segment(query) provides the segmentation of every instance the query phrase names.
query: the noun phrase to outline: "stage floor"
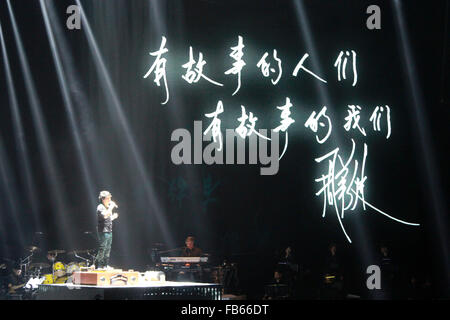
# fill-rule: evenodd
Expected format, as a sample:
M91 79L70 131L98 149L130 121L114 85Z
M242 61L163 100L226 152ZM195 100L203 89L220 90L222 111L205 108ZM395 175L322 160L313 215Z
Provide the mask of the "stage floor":
M112 285L106 286L86 285L64 284L42 284L38 286L37 295L37 300L221 300L222 296L222 286L217 284L207 283L165 281L156 281L138 285L116 286Z

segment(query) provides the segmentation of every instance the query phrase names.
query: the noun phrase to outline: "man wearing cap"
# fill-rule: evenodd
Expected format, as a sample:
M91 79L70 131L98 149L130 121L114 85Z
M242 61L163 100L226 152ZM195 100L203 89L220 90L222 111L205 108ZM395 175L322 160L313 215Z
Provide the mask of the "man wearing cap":
M97 228L99 243L99 249L95 261L95 266L99 269L108 267L111 248L112 242L112 221L118 217L118 213L116 212L113 213L113 209L118 208L117 204L111 201L111 196L110 192L106 191L101 191L99 195L99 199L100 203L97 207L97 215L98 223Z

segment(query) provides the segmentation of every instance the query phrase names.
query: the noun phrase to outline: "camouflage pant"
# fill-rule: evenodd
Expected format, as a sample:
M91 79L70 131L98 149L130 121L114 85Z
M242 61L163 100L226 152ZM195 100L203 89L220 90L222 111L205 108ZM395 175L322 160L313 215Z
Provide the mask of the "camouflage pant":
M112 242L112 232L100 232L98 233L99 245L99 249L95 260L95 264L97 268L102 268L106 267L109 263L110 254Z

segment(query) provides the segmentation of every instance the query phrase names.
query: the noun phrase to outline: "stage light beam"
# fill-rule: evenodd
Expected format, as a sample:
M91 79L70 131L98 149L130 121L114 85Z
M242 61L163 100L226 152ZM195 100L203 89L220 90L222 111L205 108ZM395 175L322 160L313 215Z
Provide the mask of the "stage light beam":
M450 292L450 275L448 271L450 267L449 257L450 253L448 234L449 227L447 218L448 213L441 190L439 175L429 132L430 132L423 109L425 106L421 88L418 81L418 75L415 67L415 63L410 43L408 31L400 1L394 0L395 15L395 19L397 30L398 41L403 60L404 72L408 87L412 103L408 104L412 111L414 118L414 127L418 137L420 149L419 154L423 161L424 167L421 171L423 177L425 188L430 200L429 200L433 214L431 215L434 227L439 230L435 233L438 238L436 243L442 256L440 257L443 262L444 278L446 282L446 290L448 295Z
M73 247L74 241L73 231L67 219L65 203L67 202L63 193L64 188L59 180L58 170L56 164L53 150L50 144L50 140L45 121L42 114L42 109L33 80L30 74L30 67L25 52L10 0L7 0L8 11L13 29L16 47L18 52L22 72L24 77L27 94L31 109L33 123L34 123L41 155L46 172L45 176L50 185L50 195L53 206L53 210L57 211L56 215L60 226L60 231L58 234L60 241L65 242L67 241L69 245Z
M70 96L65 75L57 48L51 25L49 19L44 1L40 0L40 4L51 49L52 54L56 69L59 83L62 94L67 115L76 148L76 153L80 165L85 186L86 186L91 207L95 207L97 203L96 198L96 192L91 180L92 174L89 168L88 163L83 151L85 147L80 136L80 131L75 118L73 105Z
M19 159L21 168L20 172L22 181L26 188L26 196L30 204L34 226L38 231L42 228L38 214L39 209L38 202L36 195L35 182L31 170L31 166L29 160L28 148L24 138L25 136L19 109L16 92L10 66L9 59L5 42L1 22L0 24L0 42L2 49L3 62L6 75L7 88L9 97L9 103L12 115L13 121L12 121L14 129L13 131L16 143L18 147Z
M130 152L130 154L142 180L144 189L149 202L152 207L159 225L162 230L168 244L172 246L174 243L172 236L164 217L163 218L161 208L150 181L152 181L145 169L142 159L135 142L127 120L123 112L123 108L112 83L109 73L107 70L91 28L87 17L80 1L76 0L76 2L80 9L82 23L83 25L83 29L87 38L89 46L95 61L97 70L100 76L101 84L106 96L111 100L112 109L108 104L112 114L118 122L119 127L123 132L124 141L122 143Z

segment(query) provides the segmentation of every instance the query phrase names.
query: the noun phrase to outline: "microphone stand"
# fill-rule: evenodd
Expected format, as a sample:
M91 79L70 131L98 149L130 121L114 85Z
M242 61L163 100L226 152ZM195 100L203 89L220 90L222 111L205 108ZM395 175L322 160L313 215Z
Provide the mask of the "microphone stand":
M94 264L95 260L95 256L93 255L88 251L88 253L87 253L91 258ZM90 261L89 259L88 262ZM88 266L89 268L89 265Z
M89 266L89 262L90 260L83 257L77 255L76 251L74 251L74 256L85 261L86 261L87 265L88 268Z
M22 268L23 265L24 271L24 275L26 278L27 274L27 266L30 264L32 256L33 256L34 252L31 252L31 254L23 259L20 260L20 264Z

